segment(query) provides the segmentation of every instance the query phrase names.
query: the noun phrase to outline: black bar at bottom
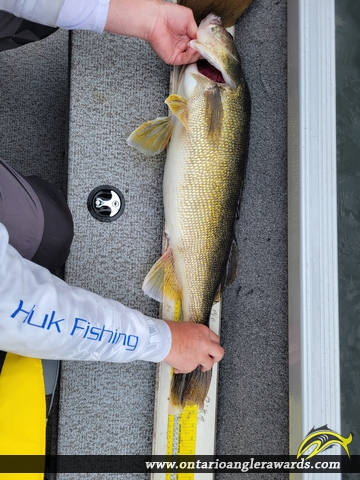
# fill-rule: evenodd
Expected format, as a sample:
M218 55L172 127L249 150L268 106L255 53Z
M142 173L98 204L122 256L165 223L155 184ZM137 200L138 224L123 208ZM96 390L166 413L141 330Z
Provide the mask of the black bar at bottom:
M248 472L253 473L297 473L301 472L314 473L360 473L360 456L354 455L349 458L345 455L334 456L324 455L317 455L309 459L302 457L298 459L294 456L251 456L237 455L201 456L187 456L95 455L62 455L52 456L0 455L0 473L136 473L143 473L168 472L185 473L194 472L198 473L213 472L242 473Z

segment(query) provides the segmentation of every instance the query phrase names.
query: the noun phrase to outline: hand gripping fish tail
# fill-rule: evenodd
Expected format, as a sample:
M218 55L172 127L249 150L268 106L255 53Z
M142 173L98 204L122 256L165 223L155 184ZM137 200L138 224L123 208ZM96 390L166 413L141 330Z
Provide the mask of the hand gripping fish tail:
M159 301L181 302L181 321L208 324L212 305L219 297L224 287L235 278L237 266L237 248L234 235L234 225L244 180L248 146L250 110L250 95L241 69L239 56L232 37L223 26L220 17L210 13L200 24L196 39L190 42L191 46L201 54L202 59L196 63L184 66L179 76L176 91L165 100L170 109L170 116L147 122L136 129L129 137L128 144L149 155L155 155L167 147L167 156L164 173L163 190L165 221L165 231L167 242L165 252L152 268L144 281L143 288L146 294ZM203 373L199 366L193 373L174 375L170 399L174 405L182 407L193 404L203 405L211 380L211 372Z

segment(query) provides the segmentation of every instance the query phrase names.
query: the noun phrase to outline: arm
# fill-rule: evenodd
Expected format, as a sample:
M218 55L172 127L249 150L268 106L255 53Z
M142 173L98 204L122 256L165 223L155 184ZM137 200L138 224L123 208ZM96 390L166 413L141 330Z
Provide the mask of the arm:
M24 0L0 0L0 9L19 17L37 23L54 27L59 27L68 30L78 29L87 30L92 30L101 33L104 29L105 24L109 9L109 0L34 0L30 1Z
M159 57L167 63L177 65L195 62L200 55L188 46L189 41L196 38L197 26L191 9L163 0L112 0L53 0L45 2L39 0L32 2L9 0L0 0L0 8L22 18L46 25L55 26L69 30L77 29L101 32L104 30L122 35L131 36L147 41Z
M115 300L107 299L83 289L70 286L52 274L48 270L22 258L16 250L8 244L8 234L4 226L0 224L0 349L22 355L41 358L79 360L101 360L113 362L127 362L138 360L160 361L169 353L171 345L171 331L164 321L148 317L135 310L126 307Z
M4 226L0 223L0 350L37 358L123 362L142 360L157 362L166 359L169 364L181 370L191 371L199 364L207 365L214 360L208 354L212 355L213 348L208 348L209 342L204 335L199 337L199 345L194 345L194 331L187 331L187 324L175 325L171 322L150 318L113 300L104 298L83 289L69 286L44 268L22 258L15 249L8 245L8 235ZM208 331L207 327L195 325L196 329ZM194 349L189 362L189 350ZM181 345L186 347L183 352Z

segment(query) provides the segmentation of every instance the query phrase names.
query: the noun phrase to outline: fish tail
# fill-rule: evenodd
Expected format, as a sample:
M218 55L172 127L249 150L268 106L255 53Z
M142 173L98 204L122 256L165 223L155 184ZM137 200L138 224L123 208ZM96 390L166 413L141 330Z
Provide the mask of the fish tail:
M175 407L183 408L187 405L193 405L197 404L202 410L209 389L212 376L212 369L202 373L200 366L199 366L193 371L186 374L173 374L170 392L170 403Z

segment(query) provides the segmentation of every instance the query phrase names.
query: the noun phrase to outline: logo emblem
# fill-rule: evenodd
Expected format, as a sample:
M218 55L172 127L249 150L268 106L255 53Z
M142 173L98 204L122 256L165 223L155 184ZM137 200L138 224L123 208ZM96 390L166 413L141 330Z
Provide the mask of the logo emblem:
M352 442L353 436L351 432L347 438L346 438L328 428L329 426L325 425L321 427L316 429L313 427L311 431L310 431L301 444L298 450L297 457L298 458L304 454L310 447L315 446L314 450L305 458L305 460L314 456L327 449L332 447L334 443L341 445L346 452L350 459L350 455L348 445Z

